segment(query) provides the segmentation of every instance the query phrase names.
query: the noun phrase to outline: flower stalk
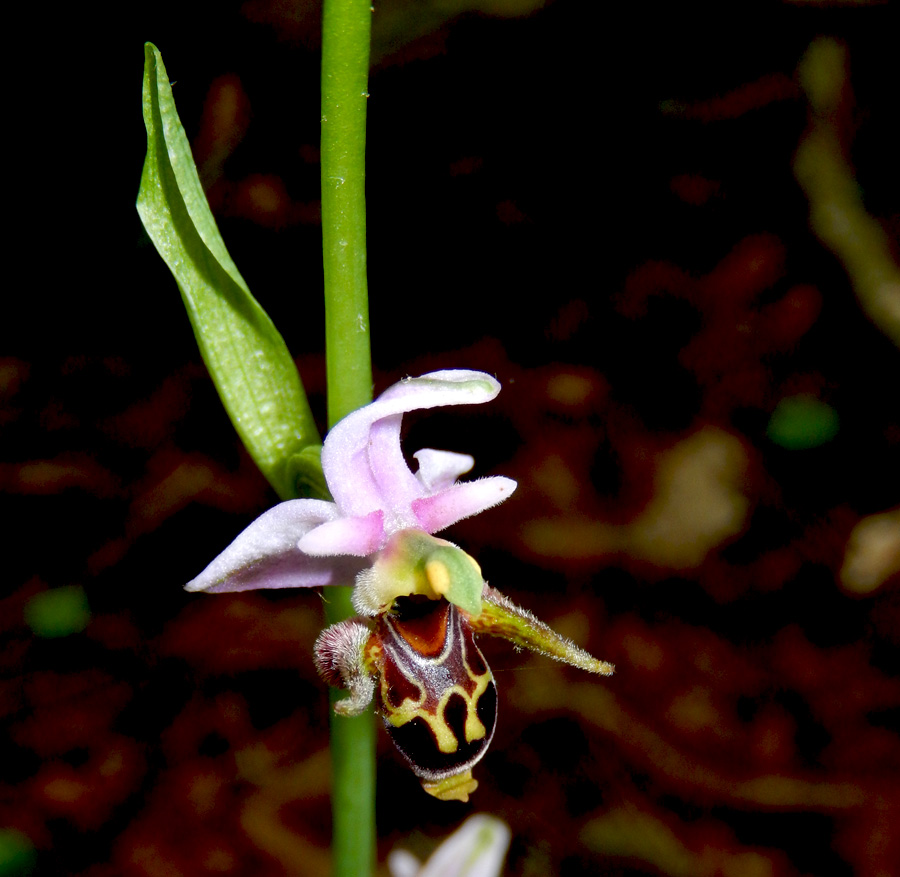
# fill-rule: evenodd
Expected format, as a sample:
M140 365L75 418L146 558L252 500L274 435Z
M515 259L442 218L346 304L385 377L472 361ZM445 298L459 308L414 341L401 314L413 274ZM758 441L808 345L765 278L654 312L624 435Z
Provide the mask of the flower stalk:
M370 0L325 0L323 7L323 38L321 80L321 191L329 428L354 410L372 402L372 385L366 264L365 149L367 94L372 9ZM333 877L364 877L372 872L375 859L375 726L371 709L354 718L339 717L331 710L331 724L333 839ZM341 622L354 614L349 587L330 590L325 612L329 625ZM332 704L338 696L332 688Z
M366 258L365 157L369 56L372 12L370 0L325 0L323 7L323 36L321 82L321 192L329 428L352 411L369 403L372 397Z

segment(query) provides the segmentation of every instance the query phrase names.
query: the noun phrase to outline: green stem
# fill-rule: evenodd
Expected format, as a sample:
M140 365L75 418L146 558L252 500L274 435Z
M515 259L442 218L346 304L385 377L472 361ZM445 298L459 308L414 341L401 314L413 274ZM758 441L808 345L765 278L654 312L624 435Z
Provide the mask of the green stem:
M350 412L372 401L372 386L366 269L365 155L367 89L371 19L371 0L325 0L323 12L321 187L324 270L329 424L333 424Z
M372 400L372 386L366 267L365 165L365 131L371 19L371 0L325 0L323 10L321 185L329 426ZM331 711L333 842L333 877L366 877L373 872L375 857L375 724L370 710L357 718L338 717ZM331 625L353 615L349 587L327 591L326 619Z

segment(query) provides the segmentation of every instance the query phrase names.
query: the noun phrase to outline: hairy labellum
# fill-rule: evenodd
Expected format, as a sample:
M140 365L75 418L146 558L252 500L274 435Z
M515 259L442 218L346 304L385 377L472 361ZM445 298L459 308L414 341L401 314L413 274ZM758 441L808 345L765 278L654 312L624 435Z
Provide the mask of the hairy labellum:
M396 598L389 609L372 620L350 619L323 631L316 643L316 661L320 674L330 683L349 689L349 696L335 705L337 713L353 716L363 711L374 696L376 707L392 740L429 793L443 800L466 800L477 785L470 771L485 753L492 738L497 720L497 689L489 667L473 638L477 634L497 636L593 673L611 675L612 665L594 658L494 590L485 586L480 612L476 617L446 600L417 595Z
M396 601L400 608L381 617L376 628L382 648L379 670L378 705L390 736L417 776L431 784L469 771L484 754L493 736L497 717L497 691L490 669L476 644L469 624L457 607L443 600L436 601L425 598L408 598Z

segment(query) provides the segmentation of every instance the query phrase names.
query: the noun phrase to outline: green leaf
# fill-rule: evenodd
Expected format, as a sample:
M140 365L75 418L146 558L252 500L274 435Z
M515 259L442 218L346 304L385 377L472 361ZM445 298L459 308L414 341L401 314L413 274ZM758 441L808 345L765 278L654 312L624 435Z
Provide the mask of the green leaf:
M297 369L280 334L253 296L228 253L209 208L175 104L161 55L154 45L146 43L142 107L149 141L136 205L147 233L177 281L202 355L234 427L255 462L283 500L297 495L288 461L309 445L320 441Z

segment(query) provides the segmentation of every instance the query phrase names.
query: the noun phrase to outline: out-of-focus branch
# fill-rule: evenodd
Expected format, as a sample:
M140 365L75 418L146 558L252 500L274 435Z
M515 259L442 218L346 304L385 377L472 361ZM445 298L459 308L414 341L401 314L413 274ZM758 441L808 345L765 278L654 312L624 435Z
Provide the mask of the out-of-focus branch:
M809 103L809 127L795 154L794 172L810 203L810 223L814 232L844 265L861 306L870 319L900 348L900 269L892 256L889 239L880 223L867 213L852 169L842 144L839 125L840 111L848 98L847 49L835 40L821 37L812 43L801 61L798 72L801 85Z

